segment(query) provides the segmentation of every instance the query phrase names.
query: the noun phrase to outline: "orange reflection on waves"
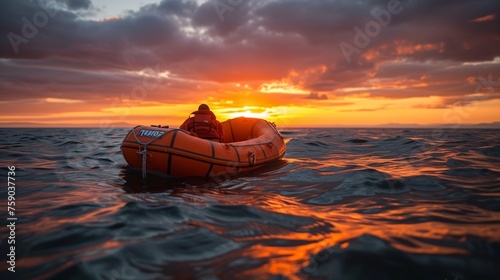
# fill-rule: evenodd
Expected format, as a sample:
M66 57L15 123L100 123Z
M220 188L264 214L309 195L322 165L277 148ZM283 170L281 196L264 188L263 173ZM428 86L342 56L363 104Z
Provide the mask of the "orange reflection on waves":
M403 159L399 158L388 159L378 156L364 156L360 158L356 155L343 155L333 159L325 159L314 162L318 167L318 169L324 168L327 169L333 167L344 167L356 165L360 169L375 169L382 174L391 174L391 178L400 178L427 175L433 175L435 174L440 175L443 171L448 170L446 166L435 167L426 165L420 165L420 158L425 156L423 151L422 153L410 155ZM339 174L337 170L327 172L322 172L321 175L334 175ZM388 175L386 179L390 179Z
M30 227L22 228L24 234L36 234L50 232L68 224L86 224L86 223L99 221L99 217L108 216L119 211L123 207L125 203L119 203L106 207L98 207L86 213L79 213L74 215L68 214L61 215L56 213L52 216L44 216L31 223ZM84 190L68 192L66 197L59 199L62 201L52 201L60 206L63 205L69 205L81 203L84 201L86 203L96 202L97 203L101 202L101 197L94 192L93 192L86 189ZM36 215L40 212L47 213L54 209L47 208L41 209L23 209L23 213L26 215ZM39 194L37 198L26 197L25 201L41 199ZM48 197L43 199L50 200Z
M243 275L282 275L291 279L299 279L303 269L309 265L309 260L321 251L336 246L344 249L350 246L348 240L368 234L382 239L395 249L410 253L425 254L466 254L467 250L462 247L452 247L443 244L449 242L464 243L468 235L482 236L493 241L500 241L500 227L485 223L473 223L469 224L428 221L414 222L403 221L399 224L394 224L398 219L403 220L408 213L422 213L423 219L428 215L438 216L437 208L431 204L418 205L411 208L406 208L399 206L394 209L372 214L354 212L364 208L373 207L373 203L363 199L357 199L355 208L350 205L304 207L304 202L298 202L293 198L276 195L263 201L254 201L249 204L255 207L258 203L261 209L275 213L287 214L302 217L310 217L315 219L314 224L301 227L297 225L295 230L280 230L266 232L266 236L235 238L239 241L274 239L290 241L292 245L279 246L274 243L261 242L246 249L243 254L254 259L263 259L267 262L259 267L246 271ZM323 223L333 225L329 230L314 230L313 227L322 225ZM489 218L485 216L483 220L500 220L500 213ZM401 242L397 239L403 239L407 242ZM451 214L447 219L454 219Z
M57 212L50 216L44 216L55 209L45 208L28 208L23 209L23 214L28 216L37 215L44 212L43 216L30 223L30 227L21 227L22 234L34 235L52 233L57 234L58 230L68 225L73 224L83 225L94 222L107 222L100 219L103 217L108 217L114 213L118 213L125 203L120 203L106 207L96 207L90 210L86 213L74 213L76 214L66 213L62 214ZM55 261L66 256L73 256L85 253L87 259L91 259L103 253L108 249L123 246L123 243L115 240L108 240L97 244L77 248L59 253L49 254L43 254L42 256L24 257L19 261L18 266L21 268L27 268L36 266ZM26 202L39 199L52 200L52 203L59 206L54 210L63 212L66 210L59 208L69 205L78 204L83 202L88 203L102 203L102 196L88 189L93 188L88 186L82 190L76 190L68 192L66 196L52 199L43 197L46 194L39 194L35 197L28 196L24 198ZM63 269L73 264L73 261L69 261L59 268Z
M123 242L109 240L102 243L93 246L85 247L78 248L74 250L68 250L66 251L48 255L46 254L41 256L27 257L23 257L18 263L18 267L25 269L52 262L62 258L81 254L85 255L78 261L86 261L94 259L99 256L105 254L106 250L107 250L124 246ZM72 258L68 258L68 261L63 265L57 268L60 271L74 264L74 260ZM50 271L54 274L59 271Z
M327 248L353 236L348 231L339 231L334 227L326 234L310 232L310 228L316 226L321 226L321 224L303 225L302 232L296 232L289 230L281 230L273 232L266 232L267 236L259 236L258 240L267 239L276 239L289 241L292 245L294 242L304 245L288 246L284 246L257 244L245 250L243 254L255 259L265 259L266 263L259 267L245 272L248 276L255 275L282 275L290 279L299 279L300 270L309 264L304 260L309 260L311 256L323 248ZM259 203L261 209L272 212L292 215L302 217L315 217L324 220L320 215L324 213L314 212L301 206L292 198L277 195ZM255 206L255 202L251 205Z

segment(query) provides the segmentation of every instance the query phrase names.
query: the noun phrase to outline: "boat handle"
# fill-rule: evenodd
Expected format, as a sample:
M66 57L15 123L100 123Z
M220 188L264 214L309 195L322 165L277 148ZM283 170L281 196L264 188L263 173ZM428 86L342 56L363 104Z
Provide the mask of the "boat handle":
M255 160L255 153L253 151L249 151L248 154L248 161L250 166L254 166L255 162L256 158Z

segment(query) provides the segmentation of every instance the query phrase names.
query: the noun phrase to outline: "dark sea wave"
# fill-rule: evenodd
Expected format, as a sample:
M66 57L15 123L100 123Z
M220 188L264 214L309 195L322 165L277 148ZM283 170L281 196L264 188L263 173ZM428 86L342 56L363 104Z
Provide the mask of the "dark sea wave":
M118 148L128 129L0 129L0 159L4 188L0 196L7 209L7 167L15 166L16 200L15 273L9 272L7 260L2 260L0 279L398 279L497 279L500 270L500 130L453 129L440 131L427 129L283 129L288 149L284 159L262 169L238 176L225 176L210 179L198 178L173 179L150 175L145 179L127 167ZM10 249L4 238L10 235L9 229L2 225L0 254L5 257ZM1 211L6 226L8 213Z

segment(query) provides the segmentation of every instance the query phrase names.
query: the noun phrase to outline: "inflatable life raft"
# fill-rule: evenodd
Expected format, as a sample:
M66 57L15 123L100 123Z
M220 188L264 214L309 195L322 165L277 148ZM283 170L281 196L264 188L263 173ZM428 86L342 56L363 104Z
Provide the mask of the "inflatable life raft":
M224 138L222 143L212 141L199 138L184 130L152 126L138 126L132 129L126 136L121 145L122 154L130 167L141 170L144 178L147 172L155 174L164 174L176 177L187 177L191 176L204 177L213 177L228 174L234 175L257 168L280 159L284 156L286 149L284 139L274 124L262 119L241 117L221 122L224 133Z

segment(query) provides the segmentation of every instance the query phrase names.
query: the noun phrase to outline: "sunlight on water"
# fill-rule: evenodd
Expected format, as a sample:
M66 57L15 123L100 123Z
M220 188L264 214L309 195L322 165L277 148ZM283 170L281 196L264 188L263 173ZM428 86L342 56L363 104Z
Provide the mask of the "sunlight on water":
M448 130L446 139L432 139L432 130L368 129L292 129L283 131L288 149L284 159L263 169L222 180L195 178L176 179L150 176L146 179L127 168L118 147L127 131L120 129L104 134L98 129L1 129L1 166L16 166L19 225L17 231L17 269L24 278L69 279L75 275L88 279L156 279L165 277L207 279L342 279L494 279L500 272L496 265L500 262L500 135L496 130Z

